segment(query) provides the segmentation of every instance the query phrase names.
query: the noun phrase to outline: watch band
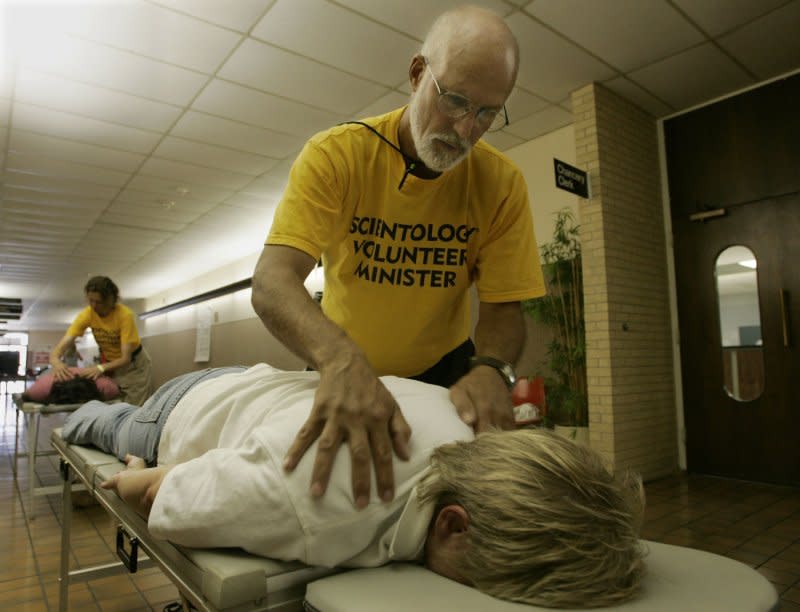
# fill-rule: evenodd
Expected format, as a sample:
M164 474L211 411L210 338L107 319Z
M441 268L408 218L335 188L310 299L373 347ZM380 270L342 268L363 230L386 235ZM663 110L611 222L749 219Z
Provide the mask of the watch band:
M501 375L509 389L513 388L516 381L516 376L511 364L496 358L488 356L473 356L469 358L469 368L471 369L480 365L484 365L492 367Z

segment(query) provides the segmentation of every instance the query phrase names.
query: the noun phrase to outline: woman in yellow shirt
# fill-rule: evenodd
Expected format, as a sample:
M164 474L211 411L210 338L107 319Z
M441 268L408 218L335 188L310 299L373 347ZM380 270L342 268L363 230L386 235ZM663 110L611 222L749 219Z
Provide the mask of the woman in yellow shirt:
M94 380L105 374L113 377L120 389L120 398L128 403L141 406L150 394L152 383L150 358L141 343L136 324L134 313L126 306L118 302L119 289L109 277L97 276L89 280L84 289L89 305L79 313L62 338L50 353L50 362L54 379L58 381L68 380L76 375ZM71 372L61 358L69 347L74 345L76 338L81 336L87 328L91 328L102 355L102 363L92 367L82 368L76 373Z

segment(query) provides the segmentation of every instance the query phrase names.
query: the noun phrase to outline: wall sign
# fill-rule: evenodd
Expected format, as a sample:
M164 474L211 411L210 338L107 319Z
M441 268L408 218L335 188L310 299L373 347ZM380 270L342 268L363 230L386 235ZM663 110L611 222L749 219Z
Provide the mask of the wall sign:
M555 158L554 157L555 179L556 187L567 191L584 198L589 198L589 178L587 172L579 169Z

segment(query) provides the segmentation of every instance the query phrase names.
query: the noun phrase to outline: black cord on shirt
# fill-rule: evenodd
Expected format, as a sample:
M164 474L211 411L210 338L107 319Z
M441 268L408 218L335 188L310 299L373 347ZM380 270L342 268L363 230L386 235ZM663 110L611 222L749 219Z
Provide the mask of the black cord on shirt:
M417 161L408 156L396 145L376 130L373 126L361 121L347 121L339 124L339 125L350 124L358 124L364 126L397 151L403 158L405 165L405 171L401 180L398 186L398 190L401 190L409 174L413 172L417 167Z

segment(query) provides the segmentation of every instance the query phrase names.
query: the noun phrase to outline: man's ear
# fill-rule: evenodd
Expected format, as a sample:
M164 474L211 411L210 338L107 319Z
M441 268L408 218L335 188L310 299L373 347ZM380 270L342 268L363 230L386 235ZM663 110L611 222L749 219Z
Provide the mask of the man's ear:
M457 542L461 543L466 541L466 535L469 524L469 516L466 510L462 506L455 504L451 504L442 508L437 515L434 521L434 537L441 543L445 543L452 540L451 544Z
M426 547L426 565L431 571L464 584L471 584L462 574L459 562L468 551L468 537L469 516L464 508L456 504L452 504L442 508L432 520Z
M425 66L425 61L422 55L417 54L412 57L409 69L409 79L412 91L416 91L424 74Z

